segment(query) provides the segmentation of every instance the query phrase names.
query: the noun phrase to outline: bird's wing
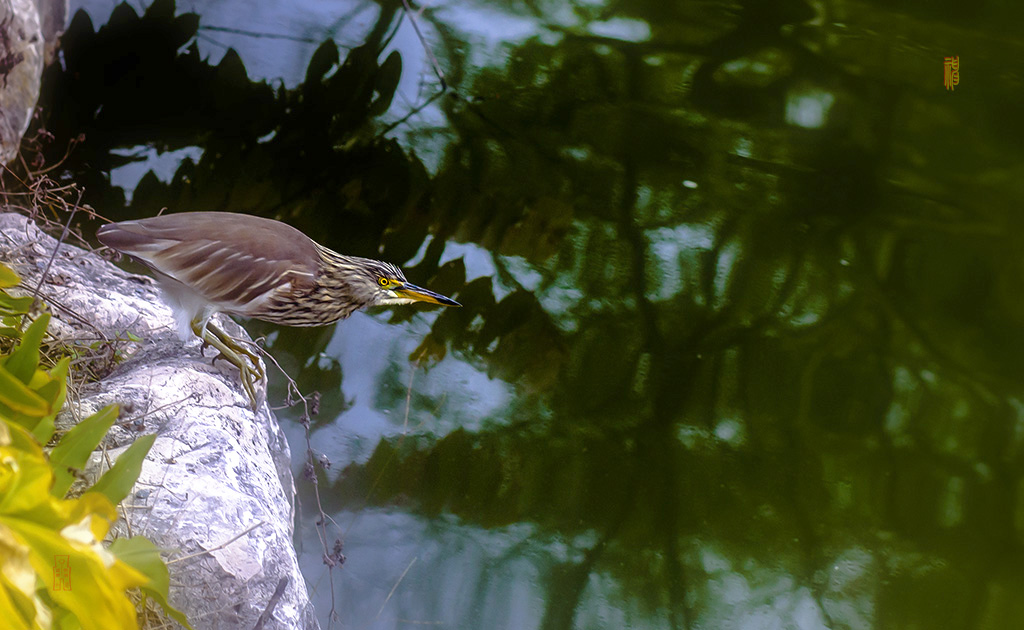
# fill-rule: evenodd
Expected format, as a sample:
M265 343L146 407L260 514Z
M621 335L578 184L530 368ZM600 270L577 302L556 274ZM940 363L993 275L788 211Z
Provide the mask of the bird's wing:
M103 244L138 258L155 270L181 283L223 311L243 315L254 315L267 299L308 294L314 287L320 261L315 244L301 232L283 223L251 216L216 212L191 212L112 224L102 227L96 234Z

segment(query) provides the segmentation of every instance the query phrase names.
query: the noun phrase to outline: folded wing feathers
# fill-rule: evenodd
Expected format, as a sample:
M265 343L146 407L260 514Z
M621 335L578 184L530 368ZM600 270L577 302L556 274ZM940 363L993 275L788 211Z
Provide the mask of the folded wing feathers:
M106 231L100 236L103 243L139 258L158 271L188 286L224 311L244 315L254 315L266 300L281 292L288 294L313 285L315 272L294 260L273 260L225 248L214 240L161 238L162 229L147 226L144 234L131 229Z

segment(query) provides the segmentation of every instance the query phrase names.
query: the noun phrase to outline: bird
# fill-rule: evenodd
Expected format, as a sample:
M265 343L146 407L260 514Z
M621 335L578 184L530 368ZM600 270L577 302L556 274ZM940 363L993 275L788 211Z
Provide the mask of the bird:
M101 244L137 259L153 271L167 303L172 308L181 338L187 340L189 331L239 369L241 384L254 410L258 407L257 386L266 376L255 353L212 323L211 316L217 312L284 325L302 327L327 325L346 318L358 309L378 305L396 305L423 302L455 307L462 305L450 298L409 283L400 268L387 262L339 254L308 237L301 231L281 221L239 213L194 211L105 224L96 231Z

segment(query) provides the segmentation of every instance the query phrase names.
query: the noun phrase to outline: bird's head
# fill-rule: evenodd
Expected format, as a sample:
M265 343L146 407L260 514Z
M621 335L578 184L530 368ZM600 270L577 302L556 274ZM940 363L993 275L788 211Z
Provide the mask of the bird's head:
M353 274L350 283L350 289L366 298L366 306L407 304L415 302L424 302L448 306L461 306L459 303L447 297L412 284L406 280L402 271L397 267L388 263L367 259L353 259L349 260L355 260L360 269L360 273Z

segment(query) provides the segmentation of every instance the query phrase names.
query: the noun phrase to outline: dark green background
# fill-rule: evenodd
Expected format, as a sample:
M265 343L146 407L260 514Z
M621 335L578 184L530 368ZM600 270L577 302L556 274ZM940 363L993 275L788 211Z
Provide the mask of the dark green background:
M608 2L432 3L418 18L452 88L408 120L392 125L441 89L425 61L400 52L419 48L397 3L338 4L333 21L288 40L251 36L266 51L300 51L305 73L277 82L233 51L210 53L207 19L158 1L143 15L127 6L75 16L66 36L62 64L48 69L40 125L55 135L39 159L56 164L72 138L85 134L57 174L85 185L87 202L111 218L198 209L249 212L286 220L335 250L400 263L411 281L455 297L463 309L400 308L363 314L321 330L286 330L250 322L305 390L324 394L312 441L334 464L320 473L321 498L338 523L348 561L334 576L338 628L503 628L998 629L1024 626L1024 361L1024 101L1020 3L612 0ZM314 532L311 487L303 482L298 537L304 567L325 627L332 597ZM943 57L960 56L960 85L952 93L942 87ZM354 14L370 15L355 41L318 43L340 34ZM298 467L305 445L295 412L283 412ZM281 379L272 384L271 401L283 400Z

